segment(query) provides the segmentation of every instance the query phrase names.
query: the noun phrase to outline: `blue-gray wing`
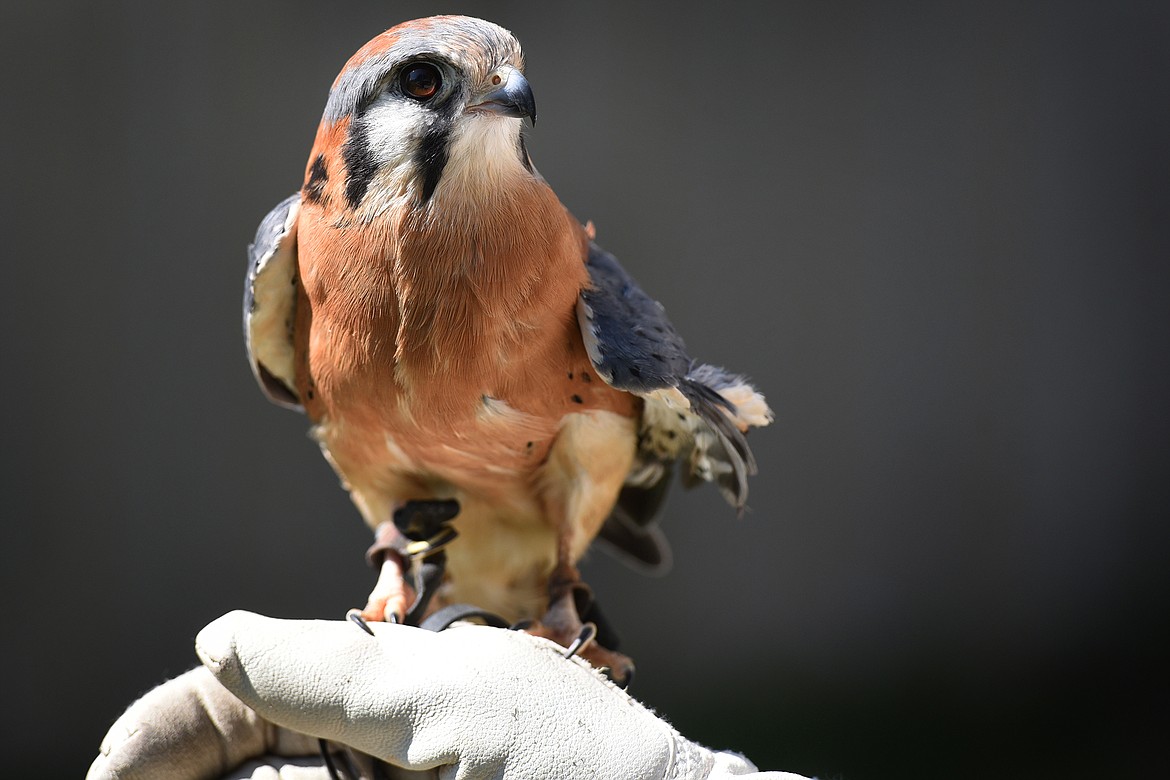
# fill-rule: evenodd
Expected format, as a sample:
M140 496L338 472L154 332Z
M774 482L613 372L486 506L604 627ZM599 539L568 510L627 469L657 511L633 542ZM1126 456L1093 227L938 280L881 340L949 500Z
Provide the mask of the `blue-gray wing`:
M714 481L730 504L742 510L747 496L747 478L757 468L744 434L749 427L768 424L772 416L763 399L743 377L693 360L660 304L644 292L611 255L592 243L587 260L590 282L578 301L578 320L590 359L601 378L613 387L636 394L645 400L637 460L615 514L623 528L610 530L612 535L649 525L662 505L661 482L669 477L673 462L683 462L683 483L692 484L697 480Z
M295 367L293 329L296 301L296 222L300 204L300 193L290 196L275 207L260 223L254 241L249 247L249 264L245 282L243 316L245 341L248 357L256 380L267 397L276 404L298 410L302 408L295 387Z
M613 387L639 394L678 386L692 364L684 342L667 317L663 306L644 292L613 257L595 244L591 244L587 262L591 285L580 294L579 320L591 361L601 377Z

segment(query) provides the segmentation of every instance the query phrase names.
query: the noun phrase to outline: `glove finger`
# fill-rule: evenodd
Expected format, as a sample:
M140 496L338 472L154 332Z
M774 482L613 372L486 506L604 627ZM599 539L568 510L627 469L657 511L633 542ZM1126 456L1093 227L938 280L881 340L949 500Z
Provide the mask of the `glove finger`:
M255 712L246 707L203 668L196 668L155 688L131 705L109 730L87 776L89 780L151 778L162 780L193 780L197 778L216 777L244 760L263 754L266 747L266 727Z

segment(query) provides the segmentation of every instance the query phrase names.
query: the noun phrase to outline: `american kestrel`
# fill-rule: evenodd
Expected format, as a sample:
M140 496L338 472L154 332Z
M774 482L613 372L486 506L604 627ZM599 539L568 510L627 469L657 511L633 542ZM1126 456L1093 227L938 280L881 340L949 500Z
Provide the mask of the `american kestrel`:
M441 16L403 23L375 37L351 58L333 84L307 165L303 187L264 218L251 248L245 300L245 332L252 369L271 401L307 412L316 439L368 524L385 535L396 510L447 501L458 536L447 548L446 580L434 604L469 602L567 644L582 629L576 602L585 591L575 565L599 533L651 565L661 556L654 522L676 461L685 481L713 480L733 506L742 509L755 465L743 433L772 419L763 397L742 377L692 360L664 312L566 209L532 164L521 131L524 117L536 122L536 107L516 38L497 25L469 17ZM402 615L409 598L400 556L389 555L364 615L375 620ZM592 659L624 676L628 659L598 647Z

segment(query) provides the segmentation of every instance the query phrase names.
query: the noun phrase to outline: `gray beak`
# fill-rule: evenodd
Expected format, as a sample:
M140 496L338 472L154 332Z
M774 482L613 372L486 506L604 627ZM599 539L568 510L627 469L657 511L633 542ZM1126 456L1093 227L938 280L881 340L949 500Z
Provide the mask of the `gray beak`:
M488 112L503 116L518 118L528 117L534 126L536 122L536 105L530 84L521 72L509 66L505 66L496 72L501 79L501 85L480 97L478 101L468 106L468 110Z

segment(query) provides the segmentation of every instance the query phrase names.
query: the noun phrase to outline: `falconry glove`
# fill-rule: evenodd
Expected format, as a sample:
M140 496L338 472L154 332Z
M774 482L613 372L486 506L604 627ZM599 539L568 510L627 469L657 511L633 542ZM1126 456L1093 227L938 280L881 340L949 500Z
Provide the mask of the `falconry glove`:
M692 742L578 658L565 658L565 648L525 633L463 623L438 633L395 624L373 623L368 634L350 622L281 620L235 611L211 623L197 636L196 649L204 665L157 687L132 705L110 729L88 776L98 778L325 780L329 778L603 778L803 780L796 774L758 771L738 754L712 751Z

